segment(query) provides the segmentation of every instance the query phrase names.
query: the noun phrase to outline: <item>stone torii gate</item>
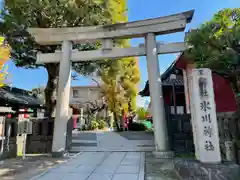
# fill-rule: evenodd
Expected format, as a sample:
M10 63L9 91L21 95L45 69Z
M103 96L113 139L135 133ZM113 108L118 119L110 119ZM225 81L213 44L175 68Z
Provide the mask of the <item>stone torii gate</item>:
M45 45L62 44L62 49L53 53L43 54L38 52L37 59L37 63L60 63L56 113L56 117L52 149L53 156L62 156L65 151L66 130L68 118L69 99L71 79L71 62L88 61L106 59L111 59L135 56L147 56L147 65L149 80L153 119L155 130L154 129L155 145L155 153L161 157L169 157L173 155L169 148L168 136L163 99L159 65L158 54L165 54L181 52L185 50L185 46L184 42L177 43L163 44L156 42L156 36L159 35L167 34L184 31L186 24L191 22L195 10L190 11L184 12L168 16L132 22L114 24L110 25L85 27L65 28L30 28L29 31L38 44ZM139 37L144 37L146 45L139 45L138 47L122 48L113 47L112 39L123 38L137 38ZM102 49L90 51L80 51L72 50L72 43L96 42L98 40L102 40Z

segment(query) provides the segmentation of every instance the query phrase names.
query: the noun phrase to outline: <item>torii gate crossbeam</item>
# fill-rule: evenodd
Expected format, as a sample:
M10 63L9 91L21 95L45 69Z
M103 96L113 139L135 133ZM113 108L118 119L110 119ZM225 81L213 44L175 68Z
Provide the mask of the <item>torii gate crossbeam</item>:
M184 51L185 47L184 43L160 44L156 43L156 35L168 34L176 32L184 31L187 23L191 22L194 12L193 10L174 15L139 21L102 26L67 28L48 28L44 29L40 28L30 28L29 31L34 37L37 43L43 45L62 44L62 51L49 54L43 54L39 53L37 61L39 63L56 63L60 61L60 65L56 114L52 151L54 156L62 156L65 150L66 130L67 128L69 102L71 75L71 62L102 59L103 58L119 58L133 56L141 56L146 55L147 59L147 66L149 79L150 93L152 105L152 111L154 126L155 148L155 154L162 158L171 157L172 153L169 148L168 135L165 114L163 97L159 65L158 54L164 54ZM131 48L113 48L112 43L112 39L121 38L134 38L136 37L145 37L145 44L147 45ZM93 42L98 40L102 40L104 49L92 51L86 51L80 52L72 50L72 43L78 43Z

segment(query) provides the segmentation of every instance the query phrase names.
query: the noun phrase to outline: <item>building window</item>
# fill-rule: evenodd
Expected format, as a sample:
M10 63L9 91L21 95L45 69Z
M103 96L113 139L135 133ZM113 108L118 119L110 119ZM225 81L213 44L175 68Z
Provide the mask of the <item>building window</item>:
M73 96L74 98L78 98L79 96L79 91L77 90L73 90Z

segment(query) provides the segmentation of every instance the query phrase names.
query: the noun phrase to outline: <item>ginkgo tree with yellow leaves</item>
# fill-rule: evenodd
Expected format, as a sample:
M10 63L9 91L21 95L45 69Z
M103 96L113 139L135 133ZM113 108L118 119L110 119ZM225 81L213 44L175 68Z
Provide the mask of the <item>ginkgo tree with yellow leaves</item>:
M131 57L129 58L124 58L116 60L110 60L112 59L107 60L107 64L101 68L100 76L103 83L102 87L104 96L108 104L108 109L113 113L114 117L115 127L119 130L121 125L120 118L123 112L127 113L129 112L136 111L136 99L138 88L137 90L137 85L140 79L140 72L138 66L138 59ZM111 10L110 9L111 15L111 23L120 23L128 21L127 12L127 5L126 0L110 0L108 6ZM125 48L130 47L129 40L126 39L122 40L114 40L115 45L121 48Z
M7 67L6 62L9 60L10 56L10 47L6 42L4 37L0 37L0 87L4 86L6 82L7 77L8 77Z

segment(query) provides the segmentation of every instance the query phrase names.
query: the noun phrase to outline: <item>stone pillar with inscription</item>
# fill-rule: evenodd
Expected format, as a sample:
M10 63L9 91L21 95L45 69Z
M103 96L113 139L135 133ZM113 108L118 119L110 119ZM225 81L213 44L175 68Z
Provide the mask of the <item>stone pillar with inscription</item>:
M192 90L191 97L191 112L194 123L193 123L195 127L193 128L196 131L195 148L198 148L197 158L200 162L205 163L221 163L221 158L219 140L219 135L217 122L216 111L216 107L214 97L212 74L211 70L206 68L201 69L193 69L191 73L192 83L191 92Z

